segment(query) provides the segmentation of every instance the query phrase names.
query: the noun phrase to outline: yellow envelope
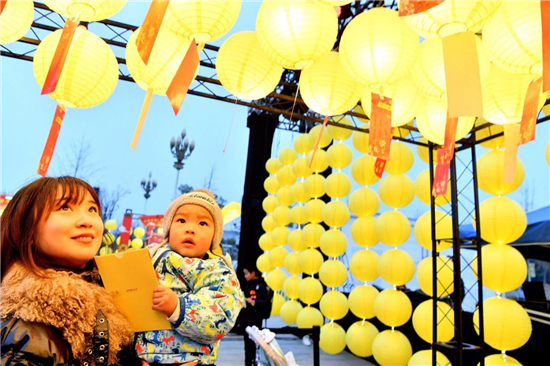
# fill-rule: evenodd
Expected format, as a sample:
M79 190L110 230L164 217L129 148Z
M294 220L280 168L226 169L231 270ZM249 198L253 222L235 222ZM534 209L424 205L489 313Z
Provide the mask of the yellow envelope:
M165 315L158 311L152 310L152 297L154 288L158 286L158 279L152 264L150 255L147 249L139 249L108 255L95 257L96 262L105 288L113 293L115 303L124 313L135 330L140 331L170 329L170 324Z

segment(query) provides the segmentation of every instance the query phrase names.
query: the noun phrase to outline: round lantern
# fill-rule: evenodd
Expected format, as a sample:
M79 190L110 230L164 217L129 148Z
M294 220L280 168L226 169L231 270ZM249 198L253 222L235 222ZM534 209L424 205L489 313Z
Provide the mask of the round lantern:
M348 139L353 134L353 130L346 128L336 126L329 124L327 128L330 134L334 140L341 141ZM349 118L342 116L337 117L331 117L329 121L337 123L340 125L350 126L354 126L353 122Z
M266 169L266 171L273 175L277 174L277 173L283 166L282 162L277 158L276 158L273 157L268 159L265 165Z
M281 226L285 226L289 224L290 223L290 219L289 215L290 213L290 209L286 206L283 205L276 207L272 215L274 221L276 225Z
M364 12L353 18L345 28L339 48L344 68L353 78L364 84L374 87L381 84L390 84L404 77L410 70L416 59L419 47L419 37L406 24L399 16L397 12L383 7L377 7Z
M294 223L300 225L306 224L308 222L307 217L305 206L295 206L290 209L290 213L289 215L291 224L292 223Z
M420 159L424 162L429 164L429 148L426 146L420 145L417 145L417 153ZM437 150L435 146L433 149L433 160L434 164L437 164ZM417 141L422 143L427 144L428 142L425 137L420 137Z
M527 264L523 256L518 250L511 246L503 244L489 244L482 247L482 268L483 286L484 286L498 293L503 293L512 291L520 287L524 282L527 276ZM477 278L477 255L472 262L472 268Z
M493 197L482 202L479 207L480 214L481 238L490 243L499 244L503 244L512 243L521 237L527 228L527 217L521 206L514 201L506 197ZM476 228L475 220L472 227Z
M294 198L297 203L301 203L302 204L307 202L311 197L309 193L306 188L305 181L300 181L291 186L291 191Z
M334 169L342 169L347 167L351 163L353 156L350 148L346 145L342 143L331 145L327 151L326 159L329 166Z
M288 254L288 251L284 248L279 246L275 246L271 251L269 251L268 255L270 262L273 266L273 267L278 268L284 267L284 263L285 259Z
M296 152L302 155L306 155L309 151L313 149L314 145L311 144L311 142L309 134L302 133L297 136L294 141L293 145Z
M310 248L305 250L300 253L298 258L300 266L303 272L309 275L311 275L319 272L319 270L323 262L322 254L318 250Z
M418 197L420 201L426 204L431 205L432 186L430 183L430 170L426 169L419 174L416 179L414 184L414 188L416 196ZM445 195L440 195L435 197L435 205L440 206L445 205L451 201L451 191L450 182L448 182L447 187L447 191ZM434 173L434 180L435 178L435 171Z
M305 277L307 278L303 278L298 287L299 299L304 303L310 305L318 302L321 298L323 293L323 289L320 281L314 278L310 277Z
M296 159L292 165L292 169L295 175L300 178L305 178L312 174L312 170L309 166L309 162L306 157L301 157Z
M329 197L337 199L341 199L348 195L351 190L351 181L346 174L340 172L336 172L329 175L325 180L325 187L326 193Z
M349 303L350 311L356 316L361 319L370 319L375 317L374 308L374 304L375 300L379 293L379 292L374 286L366 285L354 287L349 296Z
M204 43L213 41L220 38L229 31L236 21L239 15L241 4L241 0L226 0L224 1L208 1L204 2L192 1L173 1L169 3L163 24L179 36L190 40L194 39L198 43ZM221 53L218 53L218 62Z
M445 136L445 129L447 118L447 103L445 100L425 99L421 105L416 120L417 126L421 134L428 140L439 145L443 145ZM459 117L458 119L455 142L456 141L460 140L470 132L474 124L476 117Z
M322 252L326 255L330 257L337 257L345 253L347 246L347 237L339 230L331 229L326 231L321 235L320 240L320 248Z
M351 230L351 236L355 243L362 247L369 248L375 245L379 242L375 229L376 219L372 217L359 217L352 223Z
M273 212L277 206L278 207L280 204L276 196L271 195L267 195L262 202L262 206L263 210L267 213L273 213Z
M286 301L284 297L281 294L275 293L272 300L272 309L270 315L273 316L279 316L282 306L285 302Z
M282 187L277 191L276 198L278 202L280 205L289 206L293 204L295 202L291 187L287 185Z
M491 124L483 118L478 118L476 121L474 126L477 127L484 125L489 125L475 132L476 141L480 141L491 136L498 134L503 133L503 125ZM499 149L505 146L504 134L501 136L487 140L478 144L488 149Z
M138 249L142 247L143 245L143 240L140 238L135 238L131 240L131 247L134 249Z
M338 20L334 8L327 4L320 2L298 1L286 1L269 0L262 3L256 18L256 29L261 47L267 56L275 63L285 68L299 70L306 68L321 58L331 50L336 40L338 29Z
M118 226L116 221L111 219L112 220L107 220L104 225L107 230L111 231L117 228L117 226Z
M514 191L522 184L525 176L525 169L523 164L520 159L517 159L516 167L513 182L509 183L504 182L505 151L493 149L479 158L477 163L478 181L479 188L488 193L494 195L505 195Z
M406 216L400 212L396 211L388 211L383 213L375 219L375 234L379 241L389 246L398 246L404 243L409 238L411 231L411 224Z
M391 327L396 327L405 324L410 318L412 314L412 305L410 300L405 293L389 288L379 293L374 302L374 311L378 319L384 324Z
M293 149L289 147L285 147L280 151L279 155L279 159L283 165L292 165L293 163L297 158L297 152Z
M375 338L379 333L378 329L371 323L367 321L359 321L352 324L348 329L346 333L346 344L352 353L359 357L368 357L372 355L372 344Z
M425 341L431 344L434 343L433 338L433 325L434 321L433 316L433 300L430 299L423 302L415 308L412 318L413 326L417 334ZM437 312L437 342L449 342L454 336L454 311L449 304L438 300L436 304Z
M345 337L347 332L338 324L333 322L331 322L322 326L320 332L320 340L319 345L321 349L325 352L329 354L337 354L341 352L345 349L346 345Z
M523 346L529 340L532 331L532 327L530 317L523 307L513 300L499 297L493 297L484 301L484 323L485 343L498 350L505 351L514 350ZM474 328L479 335L479 311L477 308L473 316Z
M319 267L319 279L326 287L333 288L341 286L346 282L348 273L345 265L341 261L337 260L327 260Z
M484 360L485 362L485 366L518 366L516 365L522 366L522 364L514 358L506 354L495 354L487 356ZM477 366L481 366L481 363L478 363Z
M262 227L266 233L271 233L276 226L271 215L266 215L262 220Z
M318 148L324 148L328 146L332 141L332 137L327 128L323 129L322 124L317 124L308 132L312 150L316 146L318 139L319 143ZM319 134L322 137L319 139ZM322 130L322 135L321 133Z
M0 16L0 44L7 44L18 40L24 36L26 32L30 29L33 21L34 9L33 1L29 0L20 0L18 1L9 1L5 3L5 7Z
M385 167L385 171L390 174L404 174L412 168L414 161L414 155L411 149L405 144L397 141L391 144L390 153L390 159L387 163Z
M378 276L377 260L379 258L377 253L373 251L367 250L360 250L353 254L352 258L350 259L349 266L350 271L354 277L363 282L369 282L375 280Z
M277 173L277 179L279 183L283 186L288 186L294 184L296 181L296 177L291 167L287 166L283 166Z
M350 211L358 217L364 217L373 216L378 210L380 205L380 201L378 196L375 191L369 188L361 188L354 191L350 196L348 202L349 207Z
M264 187L265 191L272 194L276 194L278 190L281 186L279 182L278 181L277 176L269 176L265 179L264 183Z
M274 291L279 291L283 289L283 285L287 277L287 275L280 269L275 269L271 271L270 271L266 277L265 276L265 280L269 287Z
M326 151L321 148L317 148L314 155L314 150L311 150L306 156L307 161L310 162L310 167L313 172L317 173L321 173L325 171L328 167L328 162L326 158Z
M274 89L279 82L283 71L281 67L271 62L261 50L255 33L250 31L244 31L233 35L225 41L218 51L216 62L216 71L222 85L232 94L240 99L256 100L264 97L274 90Z
M51 9L67 18L70 18L80 14L79 20L83 21L100 21L111 17L124 7L126 0L48 0L44 0L44 3Z
M320 245L320 239L325 232L325 230L323 226L319 224L314 223L310 223L305 226L302 231L302 238L307 248L318 248Z
M437 297L442 297L450 295L454 290L454 276L453 271L454 265L451 258L438 256L436 260L436 274L437 278L436 282L437 290ZM433 296L433 257L425 257L418 265L418 282L421 290L429 296Z
M275 245L273 242L271 235L269 233L265 233L260 236L258 243L260 248L265 251L269 251L275 247Z
M113 52L104 40L89 31L83 26L78 26L66 58L65 63L55 90L49 96L63 106L73 108L89 108L102 103L111 95L117 85L119 72L117 60ZM63 30L59 29L45 37L37 47L33 62L33 72L38 84L42 87L46 79L47 74Z
M380 199L387 205L393 208L400 208L409 204L414 198L414 185L411 179L407 176L403 174L391 174L383 178L379 186L379 191Z
M342 293L338 291L329 291L323 295L320 301L320 309L323 315L329 319L334 320L338 320L343 318L347 314L349 309L348 300L346 296Z
M315 223L315 224L319 223L323 221L323 217L322 216L323 210L326 204L325 202L319 199L313 199L309 201L308 201L305 206L306 212L306 216L310 223Z
M324 323L324 318L321 313L318 309L310 306L306 306L298 314L296 319L296 323L299 328L312 328L313 326L317 326L321 327Z
M419 351L412 355L407 364L407 366L424 366L432 364L432 350L423 350ZM445 355L438 351L436 351L436 365L451 365L451 363Z
M290 230L285 226L277 226L272 230L271 234L273 242L276 246L283 246L287 244L288 236L289 238Z
M401 365L405 365L412 356L412 348L410 342L404 334L399 331L389 330L385 330L376 336L373 342L372 347L373 356L377 363L383 366Z
M369 132L367 131L364 132L355 130L352 136L352 143L355 149L359 152L360 152L364 154L368 154L369 140ZM369 125L364 125L366 126L361 126L360 129L365 130L369 129Z
M302 279L296 276L289 276L285 281L283 285L283 290L285 294L288 298L293 300L298 299L299 295L298 294L298 287Z
M291 231L288 237L288 243L291 249L295 251L296 252L300 252L306 249L307 247L305 242L303 241L302 230L298 229Z
M452 217L441 211L435 211L435 224L436 246L436 251L439 252L452 247L453 232L452 227ZM431 251L433 249L432 236L432 222L431 213L429 210L418 218L414 226L414 235L419 244L424 248Z
M269 258L267 254L262 254L257 258L256 265L257 267L261 272L266 273L270 272L274 269L269 260Z
M385 252L377 259L377 267L378 273L382 279L393 285L403 285L408 282L413 278L415 271L415 265L413 260L410 255L403 251L397 249L393 249Z
M108 245L112 245L115 241L115 236L111 233L105 233L102 237L102 244Z
M297 275L302 273L299 262L299 253L297 252L292 252L287 254L284 260L284 267L289 273L293 275Z
M360 185L369 186L377 183L380 178L375 173L374 167L376 160L373 156L363 156L355 160L355 161L352 165L351 173L354 180Z
M283 304L280 311L281 315L281 319L286 323L291 325L296 324L296 319L298 314L303 308L301 304L298 301L294 300L289 300Z
M305 179L305 188L311 197L315 198L322 197L325 193L325 177L319 174L312 174Z
M331 201L324 206L322 214L323 220L329 227L334 228L339 228L345 225L349 221L350 215L348 207L344 203L340 201Z
M356 117L357 120L363 123L371 124L370 123L370 119L368 118L364 118L367 117L365 112L361 104L356 105L353 110L356 113L360 114L365 117L360 117ZM367 127L369 126L365 126L363 127Z

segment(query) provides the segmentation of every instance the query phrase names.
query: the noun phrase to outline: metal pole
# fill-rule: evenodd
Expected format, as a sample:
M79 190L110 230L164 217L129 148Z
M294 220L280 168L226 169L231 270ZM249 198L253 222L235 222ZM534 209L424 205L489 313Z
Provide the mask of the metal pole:
M437 302L438 298L437 289L437 264L436 260L438 255L437 251L436 232L435 209L435 198L431 191L430 192L431 224L432 246L432 290L433 294L432 311L433 316L432 327L433 336L432 339L432 365L436 365L437 353L437 349L436 345L437 341ZM429 153L429 162L430 190L434 189L433 188L434 178L434 158L433 154L434 144L430 141L428 145Z
M457 185L456 162L456 153L451 162L451 182L452 204L453 244L454 290L452 296L454 306L455 324L455 330L458 365L463 365L463 339L462 316L462 296L459 289L461 281L460 241L458 211L458 203L457 194L458 190Z
M178 197L177 192L179 176L180 169L177 169L176 181L175 186L173 198L174 200Z

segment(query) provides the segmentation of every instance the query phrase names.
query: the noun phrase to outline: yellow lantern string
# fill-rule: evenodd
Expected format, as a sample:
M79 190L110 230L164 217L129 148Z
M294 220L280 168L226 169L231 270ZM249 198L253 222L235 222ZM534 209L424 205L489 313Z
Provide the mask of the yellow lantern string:
M152 89L148 87L146 94L142 107L136 128L134 134L130 147L135 151L137 143L139 139L143 125L148 113L153 96Z

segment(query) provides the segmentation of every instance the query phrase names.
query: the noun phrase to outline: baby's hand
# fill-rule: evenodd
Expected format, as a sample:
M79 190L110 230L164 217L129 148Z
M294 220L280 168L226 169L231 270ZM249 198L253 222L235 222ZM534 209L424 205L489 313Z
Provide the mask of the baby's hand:
M153 296L153 304L152 309L159 311L169 317L173 314L177 306L178 301L178 296L171 290L159 285L154 289Z

